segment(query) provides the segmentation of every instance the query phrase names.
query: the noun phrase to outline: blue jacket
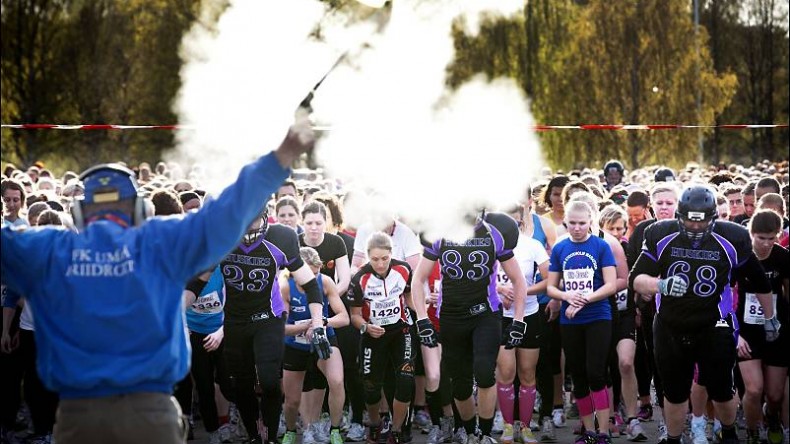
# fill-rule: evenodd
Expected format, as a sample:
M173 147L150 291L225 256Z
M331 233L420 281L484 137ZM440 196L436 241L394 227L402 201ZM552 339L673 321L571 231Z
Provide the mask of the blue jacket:
M110 221L95 221L80 233L51 228L29 229L23 232L2 228L1 250L2 281L9 289L25 295L35 314L38 357L37 370L45 385L65 398L87 398L139 392L171 393L174 385L187 374L191 356L184 321L182 291L189 278L216 265L239 242L252 220L260 213L268 198L288 175L288 169L282 168L272 153L243 168L237 181L197 212L181 217L154 218L137 227L125 229Z

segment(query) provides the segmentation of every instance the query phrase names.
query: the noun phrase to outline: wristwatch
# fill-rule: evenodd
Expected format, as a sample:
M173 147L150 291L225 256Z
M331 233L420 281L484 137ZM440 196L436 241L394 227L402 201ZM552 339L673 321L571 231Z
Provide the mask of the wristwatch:
M327 317L323 317L323 319L322 317L323 327L327 327L328 325L328 321Z
M367 321L366 323L362 324L362 325L359 329L360 334L363 335L366 333L368 325Z

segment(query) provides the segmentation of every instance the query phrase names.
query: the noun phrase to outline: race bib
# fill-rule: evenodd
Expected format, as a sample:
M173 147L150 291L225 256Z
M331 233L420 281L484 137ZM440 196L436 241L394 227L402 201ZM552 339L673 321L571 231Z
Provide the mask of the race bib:
M223 307L218 294L217 290L199 297L193 303L191 307L194 312L202 314L211 314L220 313Z
M375 325L382 326L394 324L401 319L400 297L391 299L378 301L372 300L370 302L370 322Z
M299 344L303 344L307 345L311 343L310 342L307 337L307 331L304 332L299 334L295 336L295 342ZM294 325L301 325L308 324L313 320L309 318L308 319L298 320L294 322Z
M617 306L618 311L623 311L627 310L628 306L628 290L623 290L616 293L615 298Z
M744 309L744 322L748 324L757 325L765 325L765 320L764 311L755 293L746 293ZM772 296L773 312L776 313L777 295L773 294Z
M590 268L578 269L564 270L563 275L564 283L566 291L578 291L583 295L587 295L593 293L593 285L594 269Z
M510 304L510 308L506 308L504 303L505 299L504 295L498 293L498 296L502 304L503 312L503 317L513 318L514 314L514 304ZM500 269L500 271L497 275L497 284L509 284L509 277L504 273Z

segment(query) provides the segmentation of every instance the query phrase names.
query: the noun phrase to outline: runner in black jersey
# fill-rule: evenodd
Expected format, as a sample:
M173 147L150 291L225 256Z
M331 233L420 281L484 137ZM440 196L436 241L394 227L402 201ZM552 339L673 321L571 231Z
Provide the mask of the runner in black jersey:
M716 222L716 200L714 192L705 186L692 186L683 192L678 206L677 219L657 222L646 231L642 251L631 273L630 282L636 292L643 294L656 294L657 313L654 322L654 338L656 365L665 385L665 416L667 423L667 444L679 444L688 407L687 403L694 373L694 363L698 365L700 381L704 381L723 427L722 432L725 443L738 443L735 428L735 404L730 402L733 394L733 369L735 362L735 341L732 311L732 291L729 280L735 269L755 283L755 290L767 305L770 300L770 285L751 249L751 242L745 229L729 222ZM772 308L767 307L766 335L777 333L779 327Z
M282 317L285 310L278 283L279 270L286 267L308 296L313 329L308 333L320 356L328 357L329 344L323 325L322 298L313 273L299 256L299 245L296 233L290 228L280 225L268 226L266 211L252 224L244 241L230 254L223 259L220 265L226 286L225 325L225 356L227 360L229 374L235 384L236 402L245 427L253 443L265 441L266 437L257 436L257 423L259 412L254 390L256 374L262 391L260 410L264 427L271 432L270 441L275 439L282 407L281 372L284 347L284 321Z
M508 347L516 347L520 345L526 331L526 325L523 320L526 291L526 282L512 251L516 245L519 232L517 223L510 217L501 213L489 213L478 219L474 229L474 237L458 243L443 239L426 246L413 283L414 299L423 350L427 374L429 363L425 351L436 346L436 334L427 316L424 286L436 262L440 263L442 276L441 303L438 310L442 335L442 363L452 373L453 395L468 437L467 443L493 443L491 432L497 396L495 385L496 360L501 337L501 314L499 297L496 291L496 273L499 262L514 286L512 300L506 300L505 305L514 304L514 320L509 331L510 339ZM475 405L472 397L473 381L477 381L479 426L482 438L475 436Z
M745 393L742 401L746 422L748 443L760 441L758 428L763 418L762 404L764 395L767 402L765 414L769 427L769 442L781 442L784 433L778 416L781 411L788 366L788 337L786 332L780 332L779 338L771 343L765 340L764 329L765 319L764 310L754 291L752 281L738 277L738 293L737 316L740 328L738 342L739 366L745 386ZM784 323L788 323L788 292L790 272L790 256L787 250L775 243L782 228L782 218L774 211L757 209L750 221L749 226L754 253L760 261L772 288L772 304L777 317ZM788 424L786 415L783 423Z

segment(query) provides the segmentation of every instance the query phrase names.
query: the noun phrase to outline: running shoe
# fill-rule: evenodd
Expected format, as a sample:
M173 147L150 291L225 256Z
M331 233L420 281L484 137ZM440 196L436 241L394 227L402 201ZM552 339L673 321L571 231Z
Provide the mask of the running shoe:
M465 444L480 444L480 441L478 437L474 434L468 434L466 437L466 439Z
M552 420L555 428L562 428L566 427L566 418L563 408L555 408L552 413Z
M332 444L342 444L344 443L344 439L341 433L339 428L335 428L330 430L330 438L329 443ZM283 440L282 444L292 444L290 443L286 443Z
M691 425L690 430L692 442L694 444L708 444L708 440L706 434L706 430L707 420L703 417L697 419L691 419Z
M567 408L566 417L569 419L579 419L579 413L577 404L575 402L570 405L568 409Z
M225 444L233 442L234 438L233 439L234 429L234 425L230 423L226 423L221 426L218 430L220 437L221 443L225 443Z
M365 440L365 430L364 426L358 423L351 423L351 424L346 435L346 441L357 442Z
M514 434L513 425L508 423L504 423L503 430L499 441L503 444L513 444Z
M658 432L658 443L661 444L666 444L668 438L666 426L662 418L660 421L659 419Z
M281 413L279 421L277 433L277 437L279 438L283 437L287 430L286 422L285 420L284 413Z
M494 434L501 434L503 431L504 424L504 420L500 411L497 410L494 418L491 433Z
M426 410L422 409L415 412L413 420L413 424L417 426L422 429L430 429L432 425L430 416Z
M530 430L531 430L534 432L536 432L540 430L540 426L536 420L535 419L531 419L529 425Z
M283 436L281 442L281 444L295 444L297 439L297 436L295 431L286 431Z
M454 433L453 438L453 442L454 442L458 444L466 444L467 440L468 440L468 436L464 428L463 427L459 427Z
M616 423L616 421L614 417L610 417L609 419L608 434L609 437L616 438L621 436L620 430Z
M630 422L626 428L626 436L629 441L636 442L642 442L647 441L647 437L641 425L641 423L638 418L633 418Z
M556 435L554 424L551 418L547 416L544 416L541 421L542 425L540 432L540 442L554 442L557 440Z
M436 425L430 427L426 441L427 444L440 444L443 442L442 438L442 434L440 426Z
M538 442L533 433L531 429L526 427L522 427L520 432L521 438L521 442L525 444L535 444Z
M479 439L479 444L498 444L496 440L490 436L486 435L482 435Z
M314 435L314 429L311 425L304 429L304 430L302 434L302 444L317 444L317 442Z
M209 444L222 444L222 439L218 429L215 431L210 433L209 438ZM283 441L283 444L285 444L285 441ZM292 444L294 443L289 443Z
M597 435L597 444L612 444L612 442L611 438L608 433L601 433Z
M594 433L590 432L589 433L585 433L576 438L575 444L598 444L598 435Z
M454 421L453 417L441 417L440 421L441 439L443 443L451 443L453 440L453 433Z
M640 406L637 416L640 421L647 422L652 421L653 413L653 408L651 404L645 404Z

